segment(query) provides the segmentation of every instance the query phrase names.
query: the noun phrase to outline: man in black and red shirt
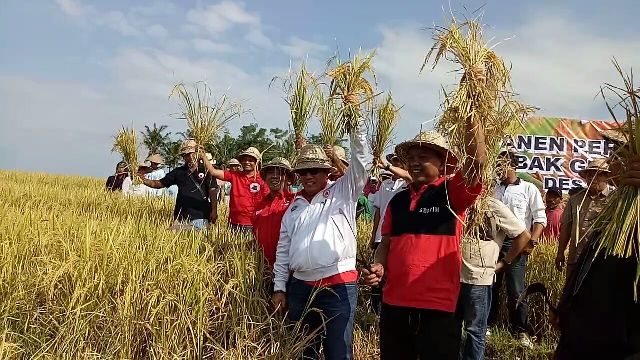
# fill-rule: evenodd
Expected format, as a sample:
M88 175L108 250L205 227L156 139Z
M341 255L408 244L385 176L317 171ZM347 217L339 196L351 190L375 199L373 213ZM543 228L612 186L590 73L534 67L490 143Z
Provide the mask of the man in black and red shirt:
M396 146L396 152L407 165L414 182L405 190L397 193L388 204L382 226L382 241L376 252L375 261L365 273L365 284L377 285L384 274L386 279L380 323L381 359L457 359L460 345L461 330L455 318L455 312L460 286L461 257L460 243L465 212L480 194L483 188L478 175L485 161L484 133L480 127L469 123L466 144L466 154L477 154L467 160L460 171L451 177L457 161L443 137L435 132L420 133L414 140Z

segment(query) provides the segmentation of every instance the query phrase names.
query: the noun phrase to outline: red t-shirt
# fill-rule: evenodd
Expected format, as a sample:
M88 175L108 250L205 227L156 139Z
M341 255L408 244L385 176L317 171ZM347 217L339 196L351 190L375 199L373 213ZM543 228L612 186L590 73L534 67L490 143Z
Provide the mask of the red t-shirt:
M252 176L248 176L242 172L224 171L224 176L223 180L231 183L231 188L229 210L229 222L238 225L251 226L256 209L256 207L269 192L268 187L259 174Z
M279 238L282 219L288 207L295 195L287 192L288 193L275 195L268 194L260 203L257 207L253 220L253 231L257 241L261 247L264 255L270 267L275 263L277 246Z
M542 236L544 240L553 241L559 237L561 225L561 221L564 210L561 206L559 206L552 210L546 210L547 222L547 226L543 229Z
M430 184L424 185L417 191L412 186L396 194L387 207L381 231L383 236L390 236L390 244L385 272L386 276L383 301L389 305L454 312L456 307L460 286L461 259L460 242L465 211L471 206L482 191L482 184L467 188L462 174L458 173L449 181L442 177Z

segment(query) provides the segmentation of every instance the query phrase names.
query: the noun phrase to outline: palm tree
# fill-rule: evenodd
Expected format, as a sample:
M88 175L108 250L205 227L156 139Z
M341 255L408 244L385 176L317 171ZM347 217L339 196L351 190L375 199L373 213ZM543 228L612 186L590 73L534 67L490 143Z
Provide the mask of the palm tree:
M166 165L170 169L176 168L182 158L180 153L182 141L178 140L173 141L169 140L164 143L160 149L160 153L163 157Z
M170 132L165 132L168 127L167 125L162 125L158 128L155 122L152 129L145 125L145 131L141 133L143 137L143 143L148 150L149 151L148 155L159 154L165 145L170 142Z

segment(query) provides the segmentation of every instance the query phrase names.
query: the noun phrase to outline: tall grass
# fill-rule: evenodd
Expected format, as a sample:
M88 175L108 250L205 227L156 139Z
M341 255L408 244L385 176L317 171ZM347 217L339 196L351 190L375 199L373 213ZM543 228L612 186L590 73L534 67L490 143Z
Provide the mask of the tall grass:
M174 200L166 198L127 198L102 191L103 181L89 178L0 171L0 193L4 195L0 208L0 358L5 359L200 359L287 359L296 357L304 343L294 327L272 312L264 286L263 259L251 239L227 232L222 212L219 226L213 228L208 234L168 232ZM374 359L378 357L377 319L368 309L368 290L363 287L360 292L354 336L354 350L357 359ZM544 281L549 285L563 276L553 270L554 249L541 247L543 256L534 254L530 269L530 281ZM371 261L371 251L366 248L372 223L358 222L358 257L365 262ZM494 337L492 351L514 353L505 347L509 340ZM551 345L541 345L536 349L547 349Z

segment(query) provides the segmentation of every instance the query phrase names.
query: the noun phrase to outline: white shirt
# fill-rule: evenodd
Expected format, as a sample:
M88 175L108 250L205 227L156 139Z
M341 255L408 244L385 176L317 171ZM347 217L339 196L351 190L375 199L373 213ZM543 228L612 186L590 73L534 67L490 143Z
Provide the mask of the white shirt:
M484 237L480 239L474 239L464 238L462 242L462 255L461 282L469 284L480 285L493 285L495 277L495 269L505 237L514 238L526 231L524 224L499 200L494 198L488 198L486 216L484 225L485 229Z
M166 172L162 169L157 169L147 174L146 175L145 177L150 180L159 180L166 176ZM147 192L148 195L153 196L162 196L166 194L166 192L164 188L158 189L149 188Z
M274 291L286 291L286 284L291 270L297 279L305 281L316 281L343 272L355 270L357 245L356 236L356 204L368 178L368 170L373 160L367 143L365 130L362 126L356 134L352 134L350 141L352 160L344 176L321 191L309 202L303 196L296 196L283 217L274 267Z
M547 221L544 202L541 193L535 185L522 179L518 178L514 184L505 185L500 183L496 188L495 193L495 198L502 201L513 213L517 218L525 224L527 230L531 231L533 223L539 223L546 227Z
M376 243L381 242L382 237L381 232L383 222L388 204L395 194L405 188L407 184L404 179L391 180L393 179L385 179L381 184L380 188L373 198L373 207L379 209L380 213L380 221L376 230L375 241Z

